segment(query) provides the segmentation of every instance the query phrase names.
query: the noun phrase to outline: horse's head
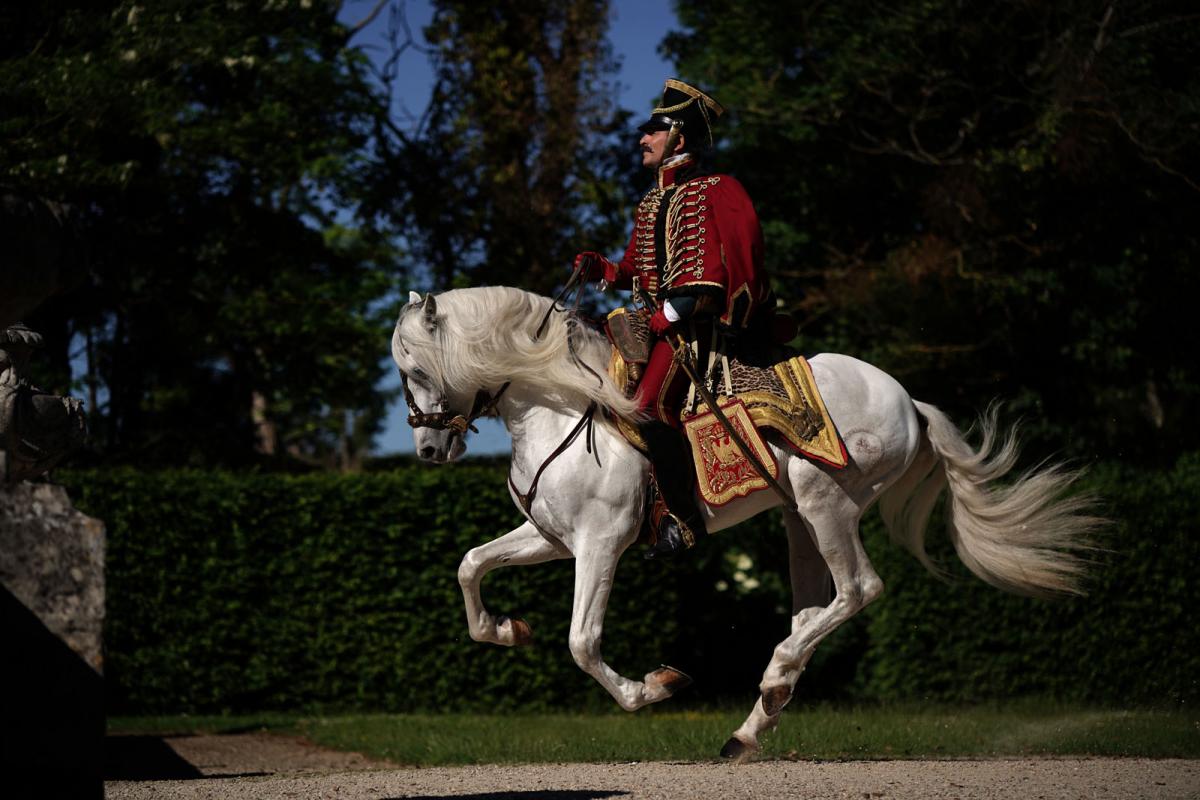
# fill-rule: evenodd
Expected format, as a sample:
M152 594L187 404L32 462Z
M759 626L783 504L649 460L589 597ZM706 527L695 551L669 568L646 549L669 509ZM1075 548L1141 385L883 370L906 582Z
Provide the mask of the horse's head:
M415 451L422 460L443 463L455 460L466 451L465 435L473 408L474 393L452 391L445 386L441 367L442 349L439 342L439 323L436 300L431 292L423 300L417 292L411 292L409 303L401 310L392 338L392 356L400 372L409 409L408 421L413 430Z

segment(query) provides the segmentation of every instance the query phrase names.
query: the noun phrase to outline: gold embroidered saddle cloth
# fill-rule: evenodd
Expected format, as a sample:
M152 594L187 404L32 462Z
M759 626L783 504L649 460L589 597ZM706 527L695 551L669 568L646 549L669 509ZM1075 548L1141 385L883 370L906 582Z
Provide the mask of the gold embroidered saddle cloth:
M709 384L726 417L775 479L779 470L761 436L765 435L807 457L838 469L847 466L847 452L821 398L808 362L802 356L794 356L767 367L750 365L732 357L714 362ZM679 419L690 440L702 497L711 505L720 505L768 486L702 401L693 409L686 403ZM605 326L613 345L609 375L632 397L648 357L650 337L646 315L619 309L611 313ZM644 452L645 446L635 427L621 420L617 423L628 440ZM727 381L723 371L727 363L730 372Z

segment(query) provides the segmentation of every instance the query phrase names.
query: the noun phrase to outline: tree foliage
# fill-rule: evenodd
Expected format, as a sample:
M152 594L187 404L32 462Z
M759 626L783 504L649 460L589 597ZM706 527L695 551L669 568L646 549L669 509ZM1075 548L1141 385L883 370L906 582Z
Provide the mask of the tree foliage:
M480 6L442 1L427 34L437 78L432 101L418 125L391 116L396 58L377 66L350 41L357 30L338 22L339 4L283 1L264 3L108 0L17 5L0 13L1 182L5 191L69 202L76 208L93 267L88 285L49 302L30 323L47 334L53 366L40 382L66 392L72 357L88 361L81 391L91 400L93 439L105 457L151 463L240 464L285 454L309 463L355 466L376 432L389 397L377 389L398 276L441 287L465 283L513 283L549 292L583 240L599 247L619 239L631 193L622 183L629 163L627 142L613 151L608 131L624 128L624 115L613 108L607 2L560 0ZM392 2L391 17L403 22L404 2ZM380 3L362 21L376 19Z
M95 439L107 458L176 463L245 463L261 452L290 453L307 462L352 465L377 428L387 398L375 389L398 275L437 288L487 282L551 291L577 250L615 248L628 232L629 210L644 182L630 151L631 121L613 100L614 59L606 35L610 7L604 0L511 0L485 5L439 0L424 39L436 79L428 109L410 121L390 113L401 49L420 46L403 23L403 0L390 2L396 52L374 74L333 4L297 2L70 0L0 9L0 181L3 191L72 203L92 259L89 284L46 305L31 323L49 337L53 368L41 383L65 391L72 347L85 353ZM902 0L893 4L678 0L681 29L663 43L680 76L708 89L729 108L718 163L749 187L765 227L769 264L780 292L803 317L803 347L853 353L895 373L913 393L966 417L997 396L1030 421L1035 448L1165 463L1200 441L1188 414L1200 392L1189 312L1197 287L1200 91L1193 43L1200 17L1180 2Z
M330 462L340 444L344 463L368 443L385 403L377 389L387 325L372 306L392 284L390 244L380 231L354 217L356 175L367 167L365 148L381 103L367 80L364 56L351 46L329 3L168 0L147 4L109 1L10 5L0 15L0 106L4 108L0 181L16 192L68 201L81 213L92 266L91 284L48 305L32 323L49 334L60 390L68 372L69 345L86 342L94 440L107 456L155 463L243 463L257 452Z
M1188 414L1200 397L1200 374L1189 319L1198 283L1196 218L1200 208L1200 73L1194 45L1200 18L1174 3L1019 2L775 3L758 0L682 0L676 5L683 28L664 43L683 76L707 87L734 111L724 144L726 164L748 185L763 218L772 270L783 294L802 312L805 348L841 350L868 358L901 378L912 393L967 414L995 397L1009 398L1037 431L1039 448L1167 461L1199 441Z
M436 286L507 283L547 292L560 282L581 242L611 244L622 236L631 190L625 182L632 165L628 140L614 145L611 133L627 134L627 114L617 109L610 77L615 68L606 34L609 10L607 0L512 0L484 5L456 0L437 0L433 21L425 32L436 77L430 104L413 129L393 125L381 140L386 168L381 174L381 208L405 234L415 260Z

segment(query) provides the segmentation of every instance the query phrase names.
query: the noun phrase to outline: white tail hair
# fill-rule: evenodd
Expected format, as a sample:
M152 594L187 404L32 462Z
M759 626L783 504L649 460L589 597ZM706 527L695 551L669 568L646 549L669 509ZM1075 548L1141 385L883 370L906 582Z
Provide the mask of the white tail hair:
M950 490L946 517L950 538L960 559L977 577L1003 590L1026 595L1084 594L1080 586L1086 563L1076 552L1092 548L1088 536L1107 522L1087 513L1096 503L1090 494L1063 495L1080 475L1055 464L1030 470L1006 486L989 485L1010 472L1018 456L1015 430L1000 440L995 405L980 418L983 441L977 450L971 447L950 419L934 406L914 401L916 409L926 422L926 435L914 462L898 482L881 497L880 510L892 538L915 555L932 573L942 574L925 552L925 530L938 497L948 483Z
M434 326L426 325L421 306L411 302L401 311L392 337L393 352L405 352L419 363L444 392L472 393L482 388L494 389L507 381L541 390L550 401L570 405L594 400L613 413L631 419L636 417L637 403L625 395L606 374L611 349L607 339L561 310L550 311L551 299L510 287L482 287L451 290L435 296L437 316ZM549 310L548 320L539 337L537 329Z

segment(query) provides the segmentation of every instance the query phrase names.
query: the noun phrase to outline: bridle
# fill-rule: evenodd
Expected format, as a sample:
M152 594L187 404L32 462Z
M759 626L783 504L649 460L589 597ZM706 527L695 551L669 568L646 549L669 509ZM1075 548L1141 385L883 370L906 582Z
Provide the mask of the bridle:
M512 382L506 381L494 396L482 389L477 392L468 416L446 411L427 413L421 411L410 389L407 374L401 369L400 374L405 398L410 410L407 420L410 427L452 431L461 436L468 430L479 433L473 422L480 417L497 413L496 406ZM549 465L571 446L580 435L586 431L585 440L588 452L600 463L594 440L594 419L600 405L594 399L576 424L559 445L542 463L536 471L527 492L520 492L512 481L511 466L508 481L511 490L525 514L532 520L531 510L541 475ZM577 316L585 284L583 280L584 264L579 264L563 288L553 300L539 324L534 335L535 339L542 337L552 313L556 311L573 316ZM578 365L602 382L602 378L575 354L568 333L568 346ZM571 308L559 307L560 303L573 288L577 291ZM438 404L445 405L447 401L443 395Z
M407 421L411 428L429 428L437 430L450 430L460 435L469 430L478 433L473 423L478 418L496 413L496 406L511 382L506 381L494 396L482 389L477 392L471 410L467 416L446 411L428 413L421 411L409 387L407 374L401 369L400 374L405 398L410 411ZM583 280L584 264L579 264L560 292L554 299L542 319L534 335L535 340L543 335L552 311L566 312L570 316L577 315L585 285ZM573 288L577 290L574 303L570 309L559 307L559 303ZM582 368L596 376L598 381L603 381L594 371L580 360L576 359ZM445 405L444 395L439 403Z
M467 430L478 433L478 429L472 424L476 419L496 413L496 406L511 383L506 381L494 396L482 389L477 392L470 411L467 416L449 411L432 412L428 413L421 411L410 389L407 374L400 370L402 387L410 412L406 420L412 428L429 428L437 430L450 430L460 435L464 434Z

